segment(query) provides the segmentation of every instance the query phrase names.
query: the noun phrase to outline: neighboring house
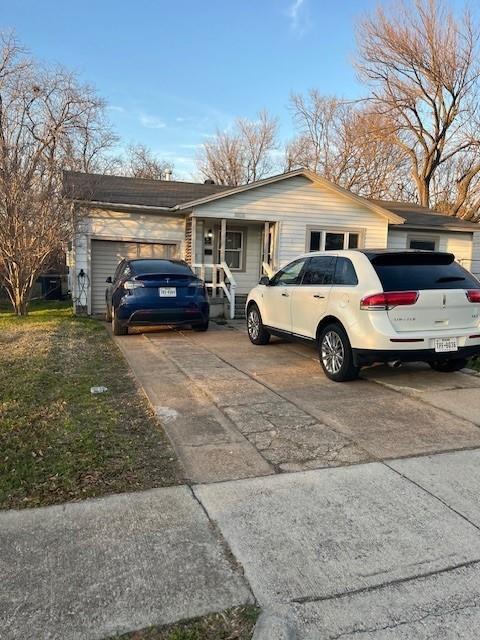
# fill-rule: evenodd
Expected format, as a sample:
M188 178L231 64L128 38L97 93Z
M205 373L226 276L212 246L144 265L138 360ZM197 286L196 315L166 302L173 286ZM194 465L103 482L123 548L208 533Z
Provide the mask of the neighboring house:
M105 278L112 275L121 257L173 257L185 259L207 282L211 289L213 301L226 302L230 315L241 308L246 295L263 273L269 274L299 254L312 250L351 248L412 248L450 251L471 271L480 271L480 226L411 204L364 199L306 170L296 170L247 185L233 188L218 186L209 181L204 184L94 175L70 172L65 173L65 190L76 202L77 224L70 257L72 294L77 304L92 314L104 313Z

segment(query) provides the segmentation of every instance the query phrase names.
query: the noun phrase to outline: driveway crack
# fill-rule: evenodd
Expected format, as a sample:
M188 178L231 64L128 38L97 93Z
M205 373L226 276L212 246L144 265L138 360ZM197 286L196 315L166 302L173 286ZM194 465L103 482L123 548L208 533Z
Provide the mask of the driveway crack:
M469 568L480 564L480 558L476 558L462 563L458 563L441 569L426 572L411 576L396 579L368 586L322 596L308 596L293 598L289 602L301 605L313 603L326 602L348 598L352 596L379 591L387 587L411 583L417 580L445 574L456 570Z
M478 603L471 604L449 608L437 613L435 612L429 612L424 615L417 618L395 622L381 626L373 627L368 627L353 629L350 631L343 632L338 635L333 636L329 636L328 640L340 640L341 638L345 638L362 635L363 634L370 634L382 631L389 631L404 626L408 626L419 623L422 623L430 618L441 618L456 612L463 611L469 609L477 609Z

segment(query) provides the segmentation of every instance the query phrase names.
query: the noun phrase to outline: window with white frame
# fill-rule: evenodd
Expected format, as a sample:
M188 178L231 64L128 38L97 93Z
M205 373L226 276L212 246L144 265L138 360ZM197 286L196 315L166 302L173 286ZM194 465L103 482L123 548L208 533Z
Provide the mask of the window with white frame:
M314 251L353 249L361 247L361 232L357 230L345 231L341 230L309 229L307 236L307 251Z
M243 268L244 231L236 230L227 230L226 235L225 258L226 264L233 270L242 270Z

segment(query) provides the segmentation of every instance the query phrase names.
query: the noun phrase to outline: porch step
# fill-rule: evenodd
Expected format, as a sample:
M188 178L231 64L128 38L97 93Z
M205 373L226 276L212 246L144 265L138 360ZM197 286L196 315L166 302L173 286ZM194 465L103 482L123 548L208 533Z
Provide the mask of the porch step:
M245 306L247 298L247 295L243 294L239 295L236 295L235 300L235 318L245 318Z

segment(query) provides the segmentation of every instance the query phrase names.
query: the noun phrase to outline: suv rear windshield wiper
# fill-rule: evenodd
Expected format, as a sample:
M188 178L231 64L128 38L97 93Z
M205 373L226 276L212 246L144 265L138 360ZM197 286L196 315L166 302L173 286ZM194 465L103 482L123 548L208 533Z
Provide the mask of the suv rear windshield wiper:
M445 277L441 277L436 280L437 283L447 282L462 281L466 279L465 277L457 276L443 276Z

